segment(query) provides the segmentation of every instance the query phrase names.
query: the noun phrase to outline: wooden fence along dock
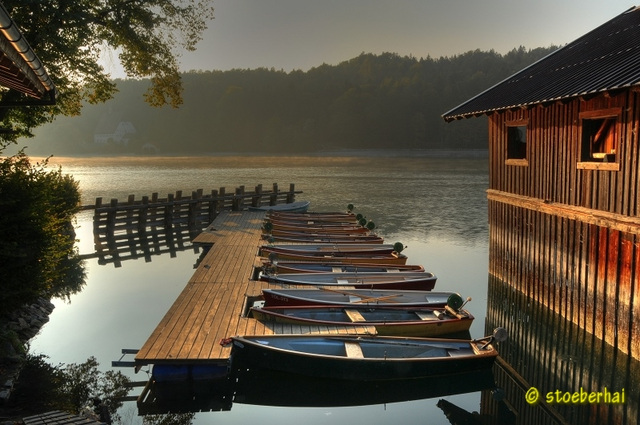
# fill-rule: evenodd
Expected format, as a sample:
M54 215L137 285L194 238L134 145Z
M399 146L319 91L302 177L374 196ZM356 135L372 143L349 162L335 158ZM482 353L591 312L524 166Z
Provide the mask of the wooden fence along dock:
M192 240L224 210L239 211L248 206L255 207L293 202L296 194L302 193L295 190L295 185L291 183L288 190L282 191L275 182L271 189L265 190L262 185L257 185L253 191L246 191L245 186L240 186L230 193L223 187L206 195L202 189L192 192L191 196L183 195L182 191L178 191L174 194L168 194L166 198L160 198L157 193L136 199L135 195L130 195L124 202L114 198L108 203L103 202L103 198L97 198L94 204L82 208L95 210L93 226L95 253L84 257L97 257L100 264L112 263L119 268L122 261L144 257L147 261L151 261L151 256L168 252L172 254L190 248Z

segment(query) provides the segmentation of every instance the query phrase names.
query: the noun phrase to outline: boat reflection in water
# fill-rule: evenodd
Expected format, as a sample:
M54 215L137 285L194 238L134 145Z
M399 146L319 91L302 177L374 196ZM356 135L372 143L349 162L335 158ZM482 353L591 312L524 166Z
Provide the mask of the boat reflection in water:
M357 381L310 378L306 376L263 370L245 370L235 371L237 378L235 387L234 402L259 405L301 407L355 406L418 400L480 391L493 388L494 382L491 369L487 369L457 374L452 374L426 378L385 381Z
M235 361L234 366L226 377L205 379L198 379L192 374L188 379L176 380L152 380L138 405L140 414L182 413L204 411L229 411L234 403L269 406L290 407L335 407L360 406L427 399L494 389L494 380L491 368L462 373L457 373L426 378L383 381L361 381L319 378L311 378L307 376L262 369L252 369L244 363Z

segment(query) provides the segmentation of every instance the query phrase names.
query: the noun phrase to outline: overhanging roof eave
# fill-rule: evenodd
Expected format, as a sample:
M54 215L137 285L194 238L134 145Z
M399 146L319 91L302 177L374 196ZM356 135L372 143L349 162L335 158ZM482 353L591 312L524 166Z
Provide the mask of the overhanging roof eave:
M31 48L2 4L0 2L0 47L3 53L13 64L11 68L16 74L14 79L17 84L15 89L34 97L42 98L56 92L56 88L40 60Z
M567 102L572 99L581 97L587 99L602 93L612 94L622 90L628 90L640 85L640 42L640 7L633 7L574 41L555 51L550 54L443 114L442 117L446 122L516 108L528 108L538 105L547 105L557 102Z
M587 91L564 96L533 101L519 104L498 106L497 107L480 110L471 110L459 113L451 113L454 111L461 108L464 104L457 107L442 115L442 118L447 122L485 115L489 115L495 112L518 109L526 109L541 105L546 105L558 102L565 102L574 99L585 97L589 97L604 93L636 87L640 87L640 82L608 87L605 89Z

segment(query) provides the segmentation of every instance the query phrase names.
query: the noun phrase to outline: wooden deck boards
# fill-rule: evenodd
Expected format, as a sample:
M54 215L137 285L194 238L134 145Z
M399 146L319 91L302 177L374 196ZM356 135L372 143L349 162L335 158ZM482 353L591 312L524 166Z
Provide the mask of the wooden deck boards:
M343 333L348 332L375 333L375 328L364 326L357 328L304 327L278 324L264 324L252 318L243 317L246 295L258 296L262 289L273 286L266 282L252 280L254 268L260 265L257 248L262 244L261 229L265 212L238 212L222 212L210 226L193 240L197 243L213 244L185 287L135 357L136 365L167 363L226 363L232 348L219 345L222 339L237 335L248 335L296 333Z

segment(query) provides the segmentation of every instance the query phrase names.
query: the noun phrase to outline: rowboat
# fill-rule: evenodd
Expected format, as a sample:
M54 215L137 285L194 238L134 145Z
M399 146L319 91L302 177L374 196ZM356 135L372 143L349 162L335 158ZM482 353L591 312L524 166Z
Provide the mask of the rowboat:
M273 283L296 285L327 286L346 286L363 289L369 289L420 290L429 291L434 288L437 278L433 273L426 272L384 273L332 273L293 273L281 275L261 275L260 279Z
M329 335L300 334L296 335L275 335L237 336L232 338L231 364L237 360L258 368L325 378L368 381L377 380L391 380L437 376L490 368L494 363L497 353L493 345L494 337L487 337L477 340L389 337L380 336L362 337L354 335ZM496 339L504 333L496 332Z
M271 242L284 242L307 243L343 244L382 244L385 240L381 237L376 235L364 234L335 234L321 233L317 234L300 232L276 232L278 233L263 234L263 239L267 239Z
M318 244L264 245L260 247L259 254L262 256L276 257L277 261L282 260L309 261L340 261L346 263L366 263L395 264L406 264L406 257L399 253L403 249L402 243L398 242L392 245L390 244L330 244L332 243Z
M252 307L250 311L253 318L268 323L279 323L306 326L358 327L363 325L375 327L377 334L384 336L429 337L445 335L468 331L474 318L469 312L463 309L449 313L448 309L383 307L375 306L358 306L354 305L347 307L321 306L314 306Z
M271 236L327 236L336 237L377 236L376 234L371 232L365 228L361 226L362 231L355 227L345 227L341 229L334 228L333 230L330 229L316 228L320 231L314 231L309 228L300 227L298 228L292 227L288 229L275 229L267 230L263 225L262 233Z
M371 231L366 228L352 223L344 224L334 223L336 224L321 224L312 226L301 223L296 223L290 224L267 221L262 225L263 233L277 234L280 232L295 232L339 234L343 233L352 234L368 233Z
M344 264L365 264L388 265L405 265L407 260L407 256L397 253L369 255L365 254L326 253L307 254L290 252L292 253L267 253L271 262L283 260L287 260L305 262L323 262L330 261L334 262L338 261Z
M331 225L356 226L359 225L359 220L353 215L304 215L292 214L284 216L285 215L278 215L270 214L264 219L275 224L290 225L320 226Z
M379 272L398 273L410 271L413 272L425 272L423 265L388 265L366 264L347 264L336 261L322 261L310 262L288 261L278 261L271 263L267 261L263 265L263 270L271 274L294 273L345 272Z
M266 256L270 253L275 253L281 256L288 254L298 254L328 256L353 255L362 255L366 256L380 254L390 254L394 252L395 248L393 244L350 244L328 243L320 243L314 244L310 243L308 244L295 244L287 245L283 244L277 245L264 245L260 247L260 255Z
M293 213L303 213L307 211L310 205L310 201L299 201L297 202L255 207L250 205L248 208L249 211L277 211Z
M267 215L270 219L295 220L322 220L329 221L333 220L344 221L356 221L356 214L349 212L313 212L295 213L284 211L270 210Z
M444 307L452 297L461 297L456 292L413 291L357 289L344 290L321 287L317 289L263 289L262 293L265 306L311 306L315 305L340 306L362 305L416 307Z

